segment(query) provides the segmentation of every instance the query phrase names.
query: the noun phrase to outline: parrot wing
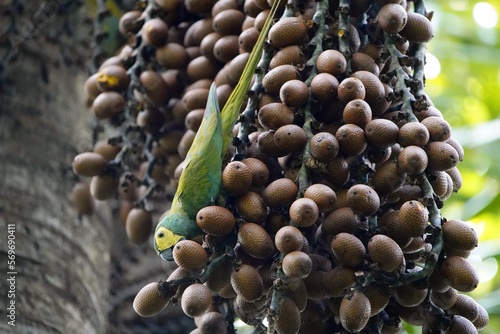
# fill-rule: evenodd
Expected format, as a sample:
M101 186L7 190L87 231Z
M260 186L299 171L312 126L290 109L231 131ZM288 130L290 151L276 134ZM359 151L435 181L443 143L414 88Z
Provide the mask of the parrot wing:
M190 218L194 219L198 211L209 203L210 199L215 197L218 193L221 181L221 173L222 161L221 157L222 143L222 128L218 102L216 92L215 84L212 84L203 120L185 159L185 166L180 178L178 188L173 201L172 206L180 205Z

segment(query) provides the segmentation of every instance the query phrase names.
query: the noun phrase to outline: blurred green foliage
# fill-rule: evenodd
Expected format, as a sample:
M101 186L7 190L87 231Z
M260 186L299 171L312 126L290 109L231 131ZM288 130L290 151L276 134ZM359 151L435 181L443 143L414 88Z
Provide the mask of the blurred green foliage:
M428 51L438 59L441 70L436 77L432 78L437 72L432 56L428 56L429 75L426 84L426 92L453 128L453 136L461 143L465 150L465 159L458 166L463 178L463 187L446 202L442 212L444 217L464 220L472 223L480 235L480 244L468 258L478 270L481 279L479 287L471 295L490 312L490 325L480 333L500 333L500 275L497 270L500 257L500 157L500 46L498 16L500 12L500 0L483 2L462 0L448 1L427 1L428 11L434 11L433 23L435 30L435 36L428 45ZM407 328L408 333L418 333L413 329Z

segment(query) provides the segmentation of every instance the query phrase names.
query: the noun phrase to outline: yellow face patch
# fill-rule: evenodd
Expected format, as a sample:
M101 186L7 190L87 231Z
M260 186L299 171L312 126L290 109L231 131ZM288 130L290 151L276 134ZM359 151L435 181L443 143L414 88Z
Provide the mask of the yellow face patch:
M159 253L174 246L174 245L184 237L173 233L173 232L168 229L164 227L159 227L155 233L155 242L157 250L158 254Z

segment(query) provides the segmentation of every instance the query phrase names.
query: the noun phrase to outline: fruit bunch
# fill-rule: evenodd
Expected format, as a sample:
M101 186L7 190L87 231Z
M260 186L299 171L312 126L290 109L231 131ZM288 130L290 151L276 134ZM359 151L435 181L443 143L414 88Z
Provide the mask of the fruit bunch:
M478 286L478 275L466 259L479 242L475 231L463 221L441 217L440 210L447 198L463 184L456 164L463 159L463 149L452 136L451 127L424 91L425 44L433 37L433 29L423 1L353 1L341 0L297 1L282 2L271 30L234 132L233 142L223 164L221 196L199 211L195 220L203 234L195 240L181 240L173 248L173 258L178 267L165 281L149 283L135 297L134 308L140 316L154 316L170 302L180 304L185 314L194 318L198 328L191 333L233 333L235 317L266 333L402 332L402 321L423 327L423 332L472 333L486 326L489 318L485 309L466 294ZM79 185L74 190L75 203L82 215L91 211L91 197L101 200L119 196L127 235L137 245L150 239L153 213L166 209L157 200L175 192L183 161L202 120L212 82L216 83L218 102L222 108L237 83L273 2L265 0L158 0L138 3L137 8L121 16L119 28L128 41L117 56L107 59L85 85L90 108L106 130L92 151L76 156L72 167L78 175L92 177L90 186Z

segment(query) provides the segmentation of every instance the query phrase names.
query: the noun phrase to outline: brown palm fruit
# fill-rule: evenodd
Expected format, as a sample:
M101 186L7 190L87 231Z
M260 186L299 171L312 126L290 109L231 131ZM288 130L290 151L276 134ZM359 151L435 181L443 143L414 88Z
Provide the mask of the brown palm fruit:
M451 308L455 303L458 297L458 294L456 289L452 288L449 287L446 291L440 292L437 291L433 289L432 288L430 297L432 302L438 307L444 310L447 310Z
M112 118L118 114L122 111L125 105L125 101L122 95L116 92L112 91L108 91L100 94L96 97L92 104L92 110L97 118L102 119L108 119Z
M192 317L200 316L207 312L211 305L212 301L212 297L210 289L204 285L199 283L195 283L190 285L186 288L182 294L181 301L181 306L183 311L187 316Z
M380 165L376 170L372 177L370 184L381 197L391 194L403 186L406 177L406 173L399 168L397 162L393 160L388 160Z
M316 61L316 67L319 73L327 73L331 74L335 76L339 76L345 73L347 68L347 62L344 56L340 52L336 50L330 49L331 50L326 50L321 53L318 57Z
M309 255L301 251L292 251L284 256L282 263L282 268L284 273L289 277L293 277L304 278L308 276L312 270L313 263Z
M455 249L462 250L471 250L477 247L478 241L478 237L476 232L471 226L464 222L460 220L448 220L443 222L442 227L443 234L444 244Z
M176 43L167 43L166 45L156 50L156 58L165 68L170 69L184 69L188 62L188 56L185 48L183 45Z
M428 158L426 153L420 146L411 145L404 148L400 153L398 157L398 165L403 171L409 175L416 175L420 174L427 168L428 162Z
M205 284L212 292L218 293L224 289L227 285L231 286L230 281L232 270L232 266L228 262L224 262L217 266L215 270L211 270L205 283Z
M102 93L102 91L99 87L97 83L98 73L95 73L88 78L87 79L84 84L84 90L86 94L87 99L91 102L100 94Z
M235 299L234 300L234 307L239 311L249 314L254 314L263 310L264 307L267 300L266 296L264 295L260 298L257 300L253 302L249 302L245 300L240 296L242 295L237 295Z
M255 29L256 28L259 33L261 32L267 18L270 12L270 9L266 9L261 11L255 16L254 25Z
M148 44L153 46L157 48L164 46L167 42L168 38L168 27L166 23L162 20L158 18L152 18L154 19L147 20L144 24L141 31L141 35L144 41Z
M280 303L278 313L276 320L276 330L278 334L295 334L299 332L301 321L300 313L297 306L292 299L284 297Z
M259 110L258 115L258 119L263 128L271 130L276 130L280 127L284 125L292 124L295 118L294 111L287 106L283 103L270 103L265 105Z
M425 321L424 314L425 311L422 308L422 304L419 305L414 307L408 307L398 306L397 309L397 314L401 319L402 320L414 326L423 326Z
M359 265L364 261L366 254L366 250L362 242L355 236L351 234L347 233L339 233L332 238L331 244L331 248L333 253L335 257L342 265L350 267L355 267Z
M370 302L371 308L371 316L375 315L383 311L388 304L390 299L390 295L383 290L376 283L372 283L363 290L363 292Z
M426 247L425 238L425 236L418 236L420 237L416 237L412 238L410 243L402 249L402 250L405 255L414 253L418 252Z
M226 68L227 80L226 84L227 83L233 86L235 86L239 80L243 71L245 65L249 57L249 53L242 53L229 62L223 69ZM216 82L217 85L221 85L220 84Z
M320 212L327 212L332 211L337 201L337 197L335 191L327 185L317 183L311 185L305 190L304 194L304 198L309 198L313 200L316 204Z
M384 323L383 324L381 328L381 333L386 334L398 334L403 333L403 324L398 317L397 321L392 322L388 322Z
M247 158L241 161L246 164L250 168L252 175L252 186L256 187L265 186L269 179L269 170L266 165L262 161L255 158Z
M312 271L307 277L303 279L304 283L306 286L308 298L315 300L320 300L326 298L326 293L324 283L325 285L325 278L327 275L327 273L323 271Z
M371 311L370 301L368 299L361 291L355 290L352 295L345 296L342 300L339 313L341 323L344 329L351 333L357 333L361 331L366 325L370 317Z
M414 284L409 283L409 284L402 285L394 289L394 296L396 300L401 306L408 307L413 307L419 305L424 300L428 293L428 289L417 288Z
M107 174L103 174L92 177L90 184L90 191L93 197L98 200L104 200L109 199L116 195L118 191L118 180L115 175L108 173Z
M403 29L398 33L407 39L411 42L416 43L424 43L429 41L433 36L433 28L431 23L427 17L421 14L413 12L407 12L407 22Z
M455 138L451 137L445 142L447 143L453 147L457 152L459 156L459 161L463 161L464 155L464 150L460 143L455 139Z
M462 187L462 178L460 172L457 167L453 167L453 168L446 170L445 172L451 177L453 186L453 191L456 192Z
M238 35L228 35L220 38L214 45L213 50L213 54L215 58L219 61L224 63L230 61L239 54Z
M263 86L265 91L270 94L277 95L284 83L291 80L298 79L298 75L297 68L292 65L280 65L266 73L262 81Z
M125 225L128 238L135 244L139 245L145 243L148 239L151 233L152 229L152 218L150 213L145 210L141 208L134 208L128 213Z
M197 271L203 269L206 265L208 260L208 256L204 248L198 243L192 240L181 240L174 246L173 251L173 257L176 264L181 268L189 272L193 271Z
M222 183L223 187L227 190L229 194L235 196L239 196L244 194L249 191L252 184L252 173L250 169L247 165L240 161L233 161L228 164L224 169L222 175Z
M447 334L463 334L478 333L477 329L476 328L472 322L466 318L459 315L456 315L451 318L451 324L447 330L444 332Z
M134 11L129 11L123 14L120 18L118 26L120 32L124 37L128 37L130 35L137 33L140 29L140 24L139 20L138 20L142 13L143 12L139 11L133 10Z
M238 38L238 42L240 50L244 52L251 52L258 39L259 33L255 27L251 26L250 28L244 30L239 34Z
M322 225L321 230L322 235L327 236L333 236L341 232L352 233L356 232L360 227L360 222L350 207L342 207L330 213L325 219Z
M377 16L377 22L380 28L384 31L390 34L396 34L402 30L406 24L407 18L407 13L404 7L398 4L390 3L383 6L380 10Z
M279 178L268 185L264 190L262 196L266 204L271 208L278 208L286 206L292 203L296 197L298 191L298 187L292 180L285 178Z
M100 90L105 91L115 91L119 92L124 90L128 87L129 79L126 70L122 66L118 65L110 65L101 67L97 75L97 85Z
M338 92L339 82L337 78L331 74L327 73L318 73L313 79L310 84L311 93L313 97L321 101L333 101L337 98Z
M197 21L190 25L185 34L183 40L182 44L186 47L186 50L189 54L193 49L190 50L191 47L200 46L201 42L205 36L214 31L212 25L213 21L213 17L208 17ZM193 55L189 55L190 58Z
M79 182L74 185L71 191L71 195L70 196L73 204L77 211L79 215L90 215L94 210L95 205L92 196L90 192L90 184L83 182Z
M325 175L324 175L327 181L336 186L341 186L345 184L349 180L350 176L349 164L345 158L341 156L337 156L327 164Z
M333 266L332 263L328 257L317 254L312 253L308 253L311 258L313 262L313 270L318 270L327 272L331 270L332 270ZM305 251L305 249L302 250Z
M312 156L319 161L324 162L328 162L334 159L337 155L339 151L339 144L337 140L333 134L326 132L319 132L312 137L309 142L310 150Z
M169 92L169 88L167 84L158 73L152 70L147 70L142 72L140 76L140 81L145 90L146 95L149 101L158 106L162 106L170 99Z
M368 243L368 253L373 263L378 265L379 269L386 272L392 272L400 268L404 265L404 255L399 245L392 239L385 235L377 234L370 239Z
M108 163L106 159L101 155L97 153L93 152L85 152L77 155L74 159L72 165L74 173L81 176L85 176L89 177L98 175L102 174L105 170Z
M275 138L275 131L270 130L260 133L257 139L257 146L259 151L264 154L275 157L282 157L288 154L287 152L279 148L276 143Z
M238 215L246 221L249 221L259 223L263 223L267 216L267 208L265 204L264 199L258 194L254 192L250 191L245 194L239 197L235 201L235 205Z
M479 315L479 311L478 304L473 298L467 295L462 294L458 294L455 302L449 310L451 314L463 316L472 322L476 320Z
M231 285L236 293L241 296L241 298L248 302L252 302L255 301L261 297L263 293L263 284L262 279L257 270L252 265L244 264L239 267L233 270L231 277Z
M151 282L145 286L139 291L134 299L133 303L133 307L136 313L142 317L150 317L155 315L162 311L169 303L169 298L167 298L162 294L159 282Z
M184 159L186 158L187 154L187 153L193 142L196 135L196 132L189 130L187 130L184 134L179 143L178 148L178 154Z
M436 116L431 116L422 120L421 123L429 130L430 140L435 141L447 141L451 136L451 127L447 121L444 118Z
M362 70L370 72L378 76L380 71L379 67L373 58L366 54L361 52L357 52L352 55L351 64L352 71L358 71Z
M415 200L411 200L404 203L401 207L399 211L399 220L401 228L405 233L412 237L419 237L425 232L425 228L427 227L429 218L429 214L427 208L420 202Z
M217 2L214 0L205 1L197 0L186 0L184 4L187 10L192 13L199 14L207 14L211 13L212 7Z
M477 328L475 329L481 330L487 327L489 321L489 317L488 313L484 307L480 304L477 304L478 312L478 317L473 321L473 325Z
M390 210L381 216L378 220L378 226L382 228L384 232L388 236L392 239L402 248L408 246L412 239L401 227L401 224L399 220L399 210Z
M448 257L449 256L457 256L466 259L468 258L471 252L471 250L461 250L453 248L447 245L444 245L444 250Z
M361 99L355 99L348 102L344 109L343 114L343 119L344 123L349 124L354 124L364 129L367 124L372 120L372 114L371 109L367 102Z
M186 115L185 120L185 125L188 130L191 130L196 132L201 124L204 114L205 110L201 108L196 109L192 110Z
M291 252L301 250L304 244L304 238L300 230L293 226L282 226L277 232L275 236L275 243L276 247L281 253L285 255Z
M374 74L368 71L360 70L352 74L352 77L356 78L362 81L365 88L366 94L364 99L370 106L372 110L372 114L375 118L382 114L386 110L387 106L385 99L385 88L379 78Z
M285 293L286 296L292 299L297 306L299 312L303 312L306 308L308 300L307 295L307 289L302 279L297 277L289 278L285 283L286 290ZM271 287L273 283L271 279L270 286ZM266 300L267 302L267 297Z
M271 70L279 66L284 65L293 65L295 66L306 63L306 59L302 51L298 45L291 45L281 49L274 55L269 64L269 69Z
M335 135L339 143L339 151L346 156L356 156L360 154L365 150L367 146L367 142L364 130L360 127L354 124L343 124L337 131Z
M237 1L233 0L220 0L222 1L218 1L214 4L213 5L211 9L211 17L214 17L221 12L227 9L237 9L238 5Z
M306 104L309 98L309 88L303 81L295 79L297 80L291 80L284 83L281 87L279 92L280 98L283 103L289 107L297 108L302 106Z
M428 143L430 138L430 134L427 128L422 124L418 122L408 122L401 127L399 131L398 143L403 147L414 145L416 146L423 147Z
M373 119L367 123L364 129L367 140L369 144L374 146L378 148L386 148L390 147L395 144L398 140L399 129L396 124L388 120L384 119Z
M339 100L344 103L347 103L353 100L357 100L358 99L363 100L366 95L366 91L364 86L360 79L349 77L341 81L338 86L337 91L337 95Z
M213 19L212 27L215 32L217 32L223 36L230 35L237 35L241 32L241 28L246 16L242 11L235 9L226 9L217 14Z
M308 227L314 224L318 220L319 216L319 209L315 202L311 199L307 198L299 198L292 203L289 210L290 220L291 225L299 227Z
M266 259L273 253L274 249L274 244L271 238L265 229L259 225L254 223L245 223L239 227L237 238L240 245L246 253L247 252L250 256L259 259Z
M199 56L190 61L187 67L186 71L189 78L192 82L202 79L214 79L216 75L220 69L220 65L214 60L212 60L204 56Z
M341 266L337 266L327 272L323 279L321 287L324 291L327 297L343 297L346 292L345 290L354 285L356 281L355 271L353 268Z
M468 292L472 291L478 286L479 280L477 273L475 269L467 260L462 257L458 256L448 256L443 262L441 266L441 270L443 274L445 279L450 286L461 292Z
M293 124L288 124L279 127L274 134L274 141L280 150L283 150L284 152L291 153L299 151L303 149L307 142L307 136L304 130L300 126Z
M204 37L200 44L200 50L201 54L209 59L213 60L216 59L214 49L215 45L222 37L222 35L217 32L211 32Z
M301 44L306 37L308 31L308 27L305 22L301 18L295 17L287 17L281 19L270 28L269 33L269 40L270 44L277 48L283 48L292 45L296 45Z
M392 151L392 147L382 148L376 148L368 147L367 154L368 152L367 156L371 163L380 164L386 161L391 157Z
M447 291L450 287L446 281L444 276L439 266L436 266L433 272L428 276L427 280L430 288L434 291L440 292L441 293Z
M378 210L380 206L380 199L378 195L373 188L367 185L361 184L357 184L348 189L347 196L349 206L355 214L358 214L364 216L369 216L375 214Z
M456 166L459 160L458 152L450 145L445 142L436 141L428 143L424 148L427 154L428 158L428 169L431 171L444 171L452 168Z
M218 312L209 312L204 314L203 314L199 320L198 329L200 330L200 334L225 334L227 331L227 322L224 316Z

